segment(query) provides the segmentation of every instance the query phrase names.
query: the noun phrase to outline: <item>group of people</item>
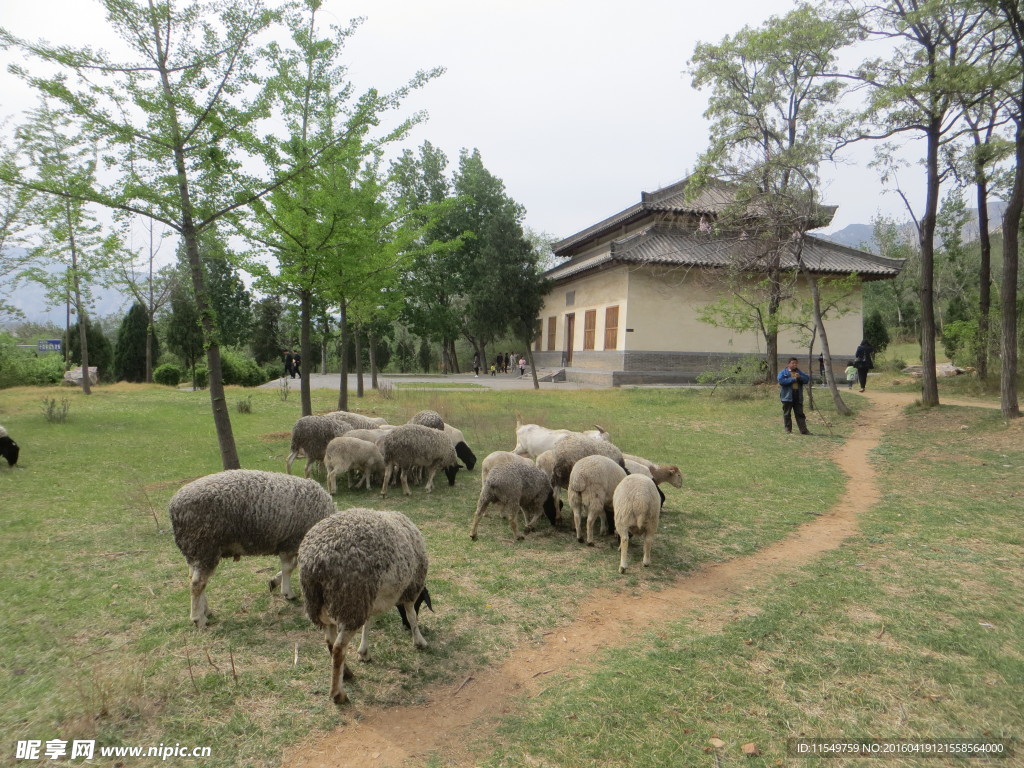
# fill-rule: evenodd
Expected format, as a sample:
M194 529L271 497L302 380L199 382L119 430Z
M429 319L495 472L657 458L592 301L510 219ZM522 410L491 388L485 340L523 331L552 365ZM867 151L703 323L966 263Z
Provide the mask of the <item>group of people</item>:
M807 427L805 413L803 407L803 391L810 382L810 375L800 370L798 359L794 357L789 359L787 366L778 375L777 379L780 386L780 400L782 404L784 428L787 433L792 433L794 416L799 433L807 435L811 434ZM852 389L854 381L859 380L861 392L865 392L868 372L873 368L873 347L867 340L863 340L855 352L855 359L850 361L845 371L848 387ZM824 377L824 357L819 355L819 366Z
M490 365L489 370L491 376L495 376L499 373L509 373L513 363L516 362L519 370L520 377L525 377L527 363L525 357L510 353L500 353L496 355L495 362ZM475 351L473 359L474 376L479 378L481 365L480 353Z
M284 356L284 375L293 379L301 375L301 354L289 349Z

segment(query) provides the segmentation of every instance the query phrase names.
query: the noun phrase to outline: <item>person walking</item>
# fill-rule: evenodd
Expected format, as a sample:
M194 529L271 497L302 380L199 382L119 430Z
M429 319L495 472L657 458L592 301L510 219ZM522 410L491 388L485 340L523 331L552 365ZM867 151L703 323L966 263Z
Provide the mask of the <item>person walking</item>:
M479 352L474 352L473 361L474 377L478 378L480 370L480 356Z
M524 378L526 374L526 361L524 357L519 357L518 364L520 372L520 378Z
M292 370L292 374L291 378L301 377L301 354L297 352L293 355Z
M810 435L806 422L803 406L803 390L810 380L810 376L799 370L798 359L794 357L789 360L787 367L780 371L777 378L780 386L780 399L782 405L784 425L786 433L792 433L792 421L795 414L798 429L801 434Z
M293 350L289 349L285 353L283 362L284 364L284 376L289 376L294 377L293 373L294 355Z
M858 377L858 373L853 360L849 360L845 372L848 387L848 389L852 389L854 383Z
M865 338L856 349L854 364L857 370L860 386L860 392L865 392L868 373L873 367L873 347Z

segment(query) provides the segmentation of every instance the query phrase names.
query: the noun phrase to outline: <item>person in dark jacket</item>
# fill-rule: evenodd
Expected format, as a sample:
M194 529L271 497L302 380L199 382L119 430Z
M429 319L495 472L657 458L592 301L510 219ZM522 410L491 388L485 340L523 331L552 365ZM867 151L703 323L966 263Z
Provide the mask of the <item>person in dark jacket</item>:
M284 358L284 376L289 376L294 378L294 355L293 351L290 349L286 351Z
M866 340L862 340L861 344L856 348L854 365L857 370L860 386L860 392L865 392L866 386L868 371L873 368L873 346Z
M803 405L803 390L810 380L810 376L799 370L797 358L791 358L787 366L779 373L777 378L780 386L780 399L782 403L784 426L787 433L792 433L792 418L795 414L798 429L801 434L809 435Z

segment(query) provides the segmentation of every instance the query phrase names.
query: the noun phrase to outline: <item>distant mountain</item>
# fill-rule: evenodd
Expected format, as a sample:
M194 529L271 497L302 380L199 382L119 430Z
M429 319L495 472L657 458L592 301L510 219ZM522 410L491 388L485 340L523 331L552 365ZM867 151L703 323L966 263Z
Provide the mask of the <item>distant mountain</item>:
M877 252L877 243L875 242L873 225L857 223L849 225L835 232L817 235L821 238L850 247L862 249L873 253ZM963 229L961 235L964 242L973 242L979 239L980 232L976 208L968 209L970 219ZM990 233L998 232L1001 227L1001 218L1006 204L998 200L989 204L989 229ZM899 227L910 237L916 237L912 222L906 222Z

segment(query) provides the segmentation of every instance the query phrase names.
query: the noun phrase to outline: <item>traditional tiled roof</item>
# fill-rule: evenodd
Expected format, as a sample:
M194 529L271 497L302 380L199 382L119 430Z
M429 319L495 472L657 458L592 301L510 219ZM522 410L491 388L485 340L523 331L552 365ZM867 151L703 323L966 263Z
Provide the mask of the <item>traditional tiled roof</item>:
M652 192L642 192L639 203L554 244L552 250L556 256L569 257L578 253L587 246L612 236L626 226L641 224L643 219L661 214L670 214L680 217L690 216L694 217L707 216L714 218L734 202L734 186L711 179L693 199L687 199L687 188L690 182L690 177ZM832 206L821 206L822 220L821 226L829 222L837 209Z
M618 263L694 267L727 267L747 257L752 271L760 268L755 252L745 239L720 237L675 225L655 224L631 235L610 241L608 250L595 255L576 257L548 271L545 275L557 282L600 267ZM807 234L801 254L804 268L815 274L857 274L864 280L886 279L898 276L904 261L877 256ZM797 267L795 252L784 253L780 266L786 271Z

